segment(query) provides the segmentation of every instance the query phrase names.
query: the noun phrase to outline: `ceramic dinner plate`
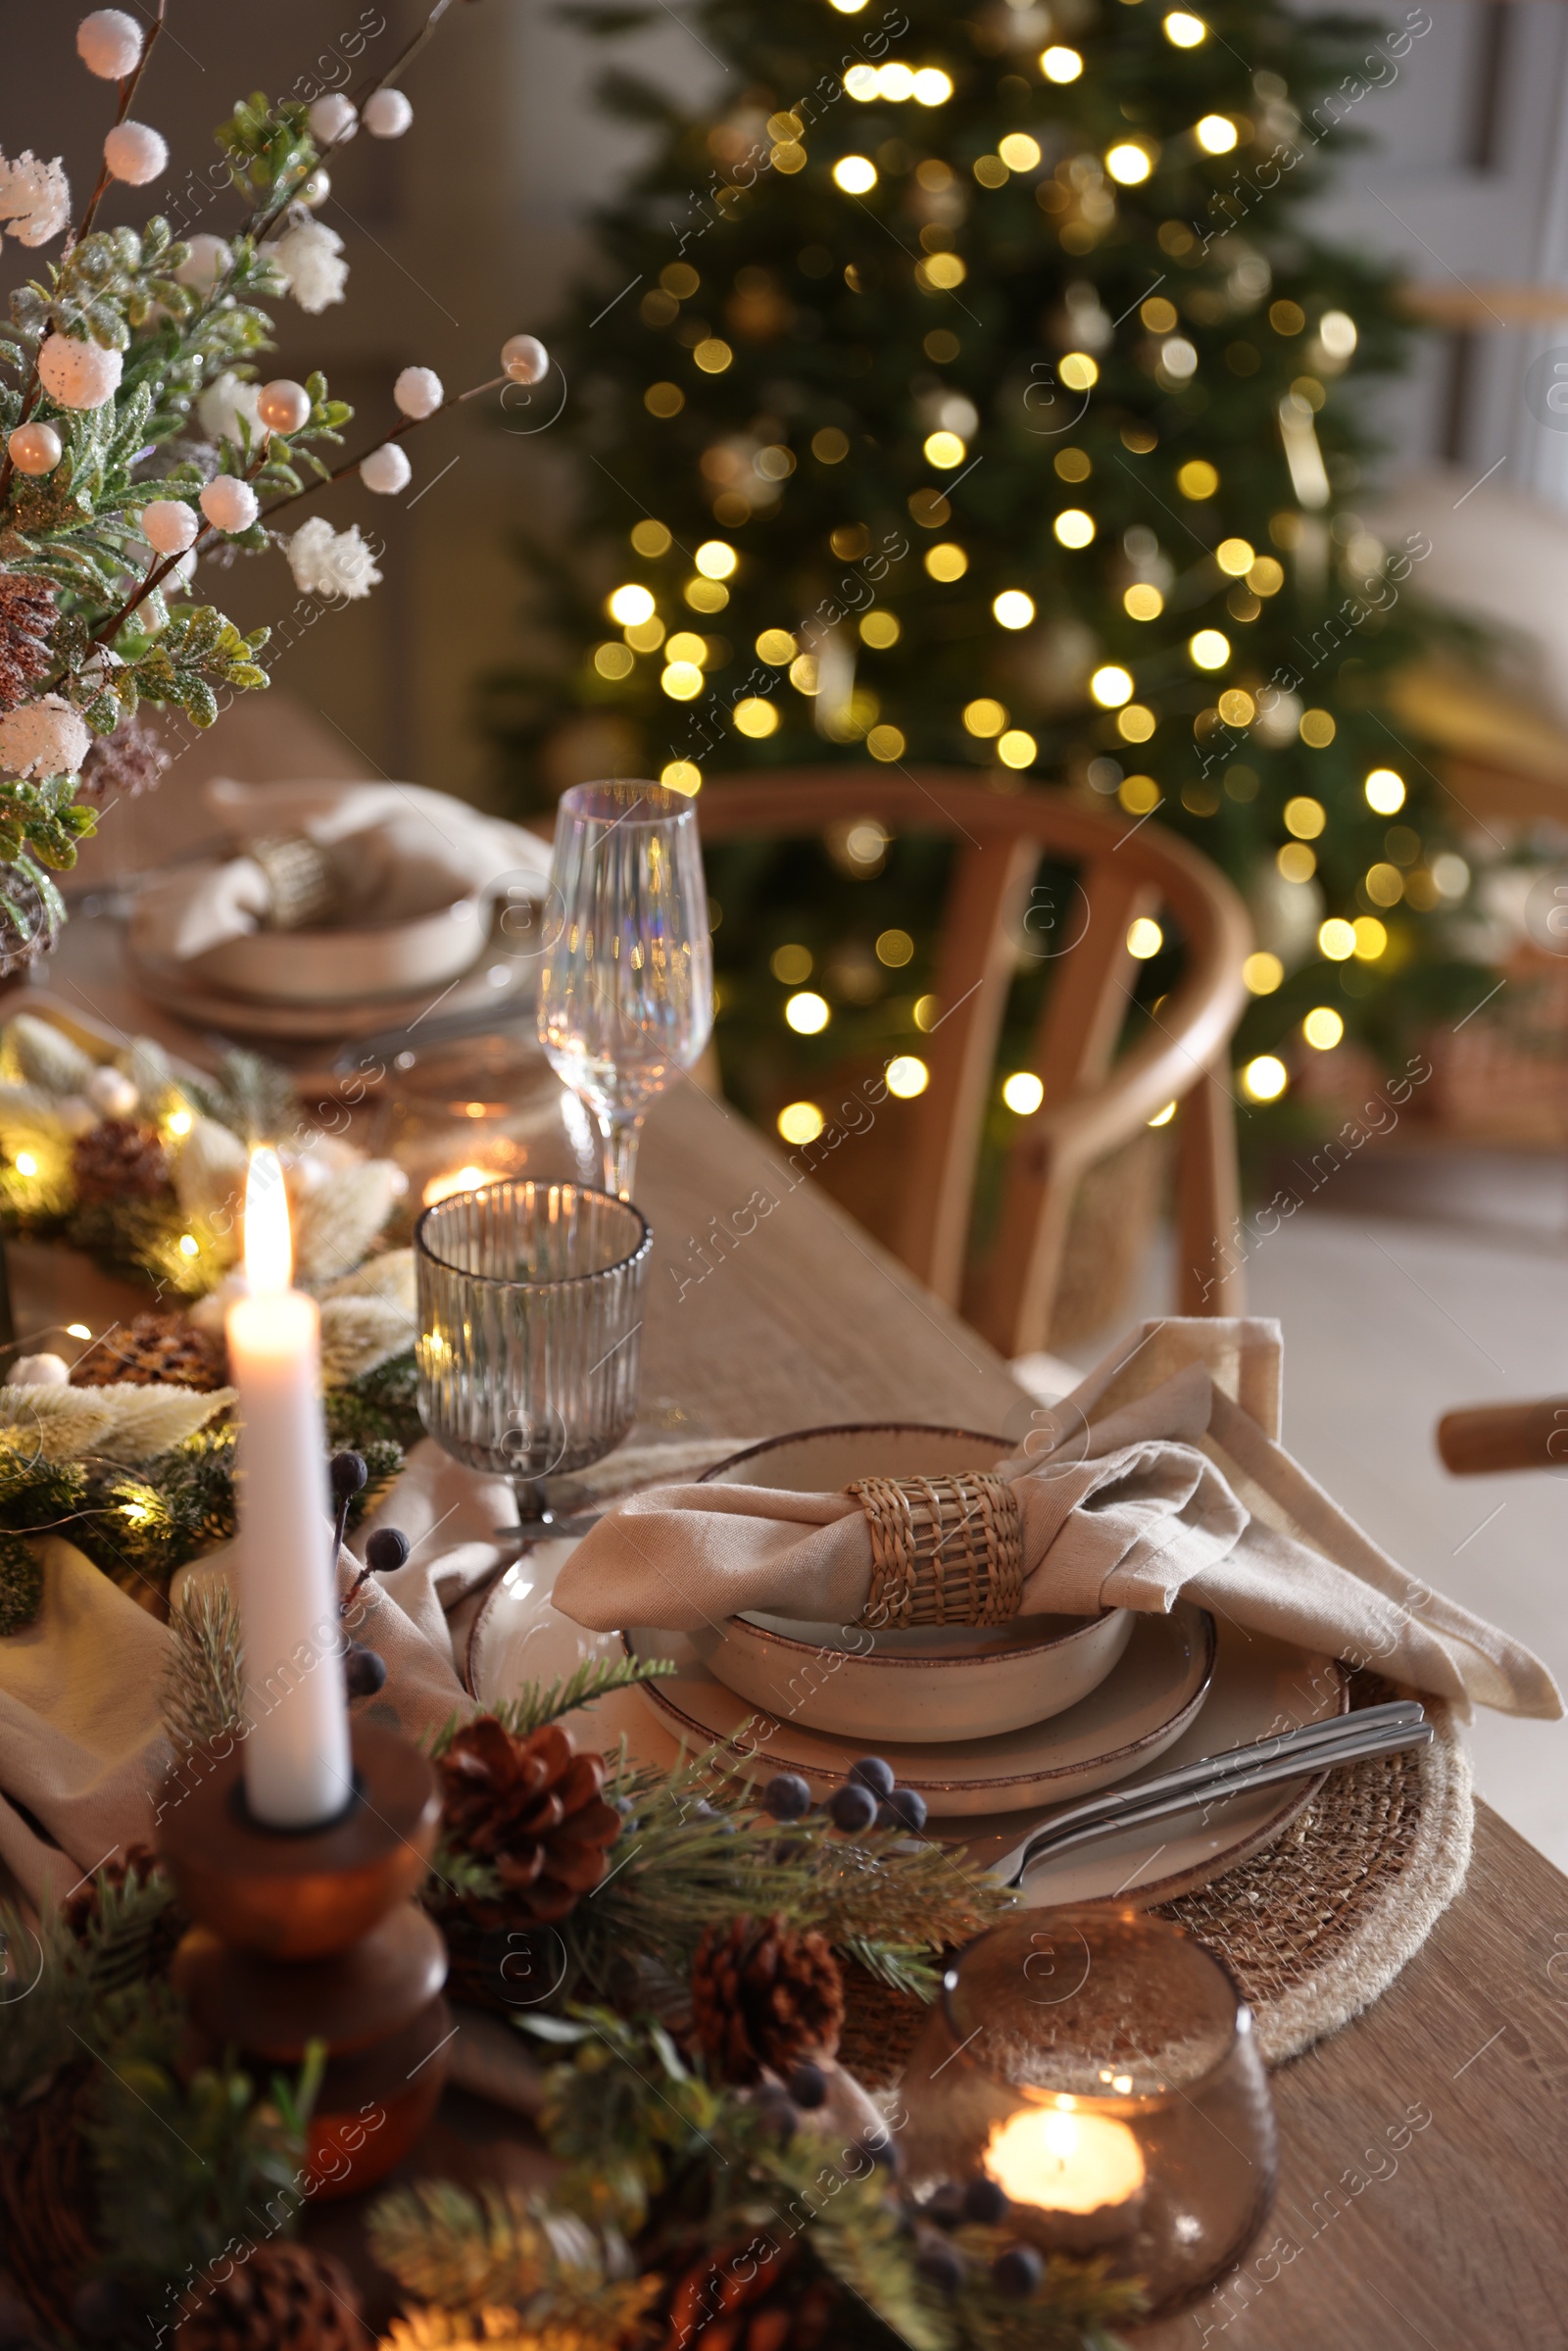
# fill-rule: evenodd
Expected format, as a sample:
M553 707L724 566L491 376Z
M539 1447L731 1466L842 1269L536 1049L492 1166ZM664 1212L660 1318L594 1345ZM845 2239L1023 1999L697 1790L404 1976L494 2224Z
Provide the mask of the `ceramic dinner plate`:
M1124 1654L1113 1672L1072 1707L1049 1719L1001 1736L929 1744L878 1738L874 1743L903 1784L919 1788L934 1816L956 1817L1052 1804L1111 1784L1166 1751L1198 1714L1209 1687L1215 1651L1213 1621L1205 1612L1181 1602L1166 1616L1136 1616ZM848 1738L806 1727L797 1719L778 1719L752 1706L707 1669L690 1635L640 1627L622 1635L629 1656L664 1659L676 1669L667 1678L645 1686L639 1694L690 1742L725 1741L768 1770L799 1771L822 1799L847 1781L854 1762L868 1751L869 1737Z

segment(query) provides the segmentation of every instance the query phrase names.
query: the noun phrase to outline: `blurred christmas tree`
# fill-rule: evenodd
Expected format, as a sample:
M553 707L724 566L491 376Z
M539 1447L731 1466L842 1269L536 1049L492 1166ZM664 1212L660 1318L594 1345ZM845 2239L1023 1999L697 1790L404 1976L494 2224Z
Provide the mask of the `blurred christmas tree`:
M716 111L693 116L643 82L612 74L606 101L655 129L651 162L596 224L601 265L553 341L572 391L564 426L583 456L583 519L570 559L529 556L563 659L498 682L492 717L531 806L576 772L654 773L686 790L726 769L849 759L975 766L1002 792L1038 777L1180 829L1229 871L1251 901L1259 940L1239 1053L1258 1100L1346 1028L1388 1053L1463 983L1443 921L1468 887L1419 749L1385 713L1388 675L1431 637L1407 585L1422 549L1385 549L1352 510L1371 449L1353 387L1399 365L1404 341L1385 271L1313 236L1299 215L1360 96L1395 74L1414 36L1250 0L1219 0L1202 16L1153 0L1053 0L1053 6L909 0L874 19L866 0L693 0L689 21L725 73ZM726 854L716 875L726 1079L754 1110L785 1102L803 1072L916 1049L945 863L929 845L848 840ZM833 1027L806 1042L781 1022L781 993L808 980ZM577 12L606 37L656 20L633 4ZM1157 957L1140 993L1151 1002L1170 975Z

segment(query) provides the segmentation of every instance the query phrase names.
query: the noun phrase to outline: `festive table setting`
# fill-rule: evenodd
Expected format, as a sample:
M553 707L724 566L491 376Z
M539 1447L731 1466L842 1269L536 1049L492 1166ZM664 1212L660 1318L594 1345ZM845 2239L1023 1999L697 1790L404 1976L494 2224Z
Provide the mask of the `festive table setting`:
M108 796L156 784L166 755L139 703L214 719L220 690L259 690L262 643L192 601L192 554L284 547L297 581L363 593L369 551L317 516L279 540L267 517L354 469L377 496L408 482L407 431L452 406L429 367L404 368L385 439L332 466L351 415L319 379L250 382L283 290L309 314L342 291L315 205L336 145L410 128L400 74L445 3L363 97L240 106L220 137L250 220L232 240L94 229L104 190L157 178L165 143L129 111L161 29L110 9L82 21L80 62L120 93L101 180L48 282L19 295L6 391L4 637L0 1216L7 1280L0 1413L0 2345L517 2351L996 2351L1186 2342L1486 2341L1548 2335L1568 2040L1568 1886L1474 1799L1461 1726L1475 1705L1554 1719L1562 1699L1537 1658L1388 1557L1285 1448L1281 1328L1246 1316L1148 1319L1046 1402L699 1079L713 1021L711 928L694 796L660 782L586 782L562 795L553 841L403 782L211 779L200 846L70 914L56 884ZM31 156L7 167L8 224L24 245L68 228L64 173ZM487 391L545 379L543 346L512 335Z

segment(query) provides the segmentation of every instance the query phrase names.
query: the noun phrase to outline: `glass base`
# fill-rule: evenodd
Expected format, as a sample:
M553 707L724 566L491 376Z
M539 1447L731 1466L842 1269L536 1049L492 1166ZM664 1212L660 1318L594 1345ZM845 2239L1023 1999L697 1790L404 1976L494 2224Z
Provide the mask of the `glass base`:
M577 1507L589 1500L581 1487L567 1487L557 1502L549 1499L540 1481L517 1479L513 1481L518 1514L516 1523L493 1530L496 1541L515 1543L521 1548L533 1542L582 1536L598 1524L603 1512Z

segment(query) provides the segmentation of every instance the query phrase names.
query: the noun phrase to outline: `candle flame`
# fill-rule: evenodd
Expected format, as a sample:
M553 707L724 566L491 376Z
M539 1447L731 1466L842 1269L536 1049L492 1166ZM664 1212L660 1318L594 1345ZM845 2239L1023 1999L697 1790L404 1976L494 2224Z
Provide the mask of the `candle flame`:
M291 1283L293 1251L283 1169L275 1150L262 1146L251 1153L245 1199L244 1225L244 1266L251 1294L285 1292Z
M984 2170L1013 2201L1052 2211L1084 2214L1125 2201L1142 2190L1145 2179L1144 2157L1134 2132L1117 2119L1073 2110L1074 2102L1062 2099L1055 2110L1024 2109L995 2128L982 2159Z

